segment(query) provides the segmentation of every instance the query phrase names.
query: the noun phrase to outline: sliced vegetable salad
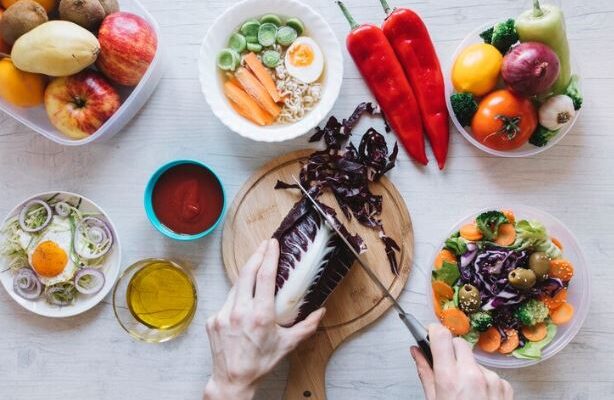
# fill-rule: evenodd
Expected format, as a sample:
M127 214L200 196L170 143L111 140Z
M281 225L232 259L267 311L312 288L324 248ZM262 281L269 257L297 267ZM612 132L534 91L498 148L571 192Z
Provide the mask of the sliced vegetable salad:
M13 288L16 294L27 300L33 301L43 298L50 304L60 306L68 306L74 303L79 296L97 294L105 284L104 268L106 257L113 246L114 240L110 227L102 215L80 211L82 198L61 199L57 194L45 200L33 200L24 205L17 216L9 219L2 228L3 241L0 245L0 252L5 263L6 271L13 273Z
M544 224L534 220L517 220L511 210L493 210L479 214L474 221L461 227L458 231L449 237L435 259L431 282L435 315L456 335L461 336L486 353L498 353L524 359L540 360L542 351L555 337L558 325L567 324L574 316L574 306L567 302L568 286L574 275L573 265L563 257L562 246L558 240L549 236Z
M319 102L321 95L321 79L324 68L324 58L323 53L317 43L306 35L305 27L300 19L292 17L285 20L274 14L268 14L259 18L245 21L228 39L227 47L217 55L217 67L224 72L224 93L237 113L258 125L287 124L299 121Z
M564 17L560 8L551 4L541 5L538 0L534 0L532 9L524 12L515 19L501 21L480 34L483 43L475 43L463 49L454 61L451 79L455 91L450 98L450 103L457 120L462 126L470 128L472 136L480 143L490 148L501 151L515 150L528 143L540 147L544 146L573 120L583 101L579 86L579 76L572 74L569 47L566 34Z

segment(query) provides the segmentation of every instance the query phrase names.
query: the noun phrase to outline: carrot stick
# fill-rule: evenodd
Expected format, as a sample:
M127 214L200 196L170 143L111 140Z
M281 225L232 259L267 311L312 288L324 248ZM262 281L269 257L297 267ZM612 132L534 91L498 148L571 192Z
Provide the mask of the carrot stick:
M241 67L235 72L235 76L249 95L254 98L259 105L266 111L274 117L277 118L281 111L280 107L274 102L272 98L264 87L252 73L248 69Z
M262 126L271 124L273 121L273 117L260 108L260 106L243 90L231 81L226 81L224 84L224 92L230 101L231 105L240 114L257 124Z
M461 227L460 230L460 235L464 238L471 241L476 241L481 240L483 236L481 232L475 223L471 223L473 224L467 224Z
M515 242L516 238L516 234L515 225L509 223L499 225L498 233L497 237L495 241L498 244L502 246L510 246Z
M470 320L464 312L457 308L449 308L441 311L441 318L442 324L448 328L452 333L457 336L461 336L467 334L470 330Z
M559 307L555 309L550 311L550 317L553 323L557 325L565 324L571 320L574 314L574 307L569 303L564 303Z
M444 249L437 254L437 255L435 259L434 264L435 269L439 269L443 266L443 262L445 261L451 263L457 263L456 256L450 250Z
M545 323L541 322L532 326L523 326L521 329L522 333L529 341L536 342L541 340L545 338L547 334L547 329Z
M550 261L549 276L560 279L565 282L569 281L573 277L574 271L573 266L570 261L563 259L554 259Z
M498 331L495 327L490 327L484 332L480 333L479 339L477 343L478 347L483 351L489 353L493 353L499 349L501 342L501 337Z
M519 343L519 337L518 332L514 329L508 329L510 328L504 330L508 338L502 341L498 351L503 354L508 354L514 351L518 347Z
M258 58L255 53L251 52L244 56L244 60L251 71L256 77L259 81L264 87L275 102L279 103L282 99L277 89L276 85L267 69L261 62Z

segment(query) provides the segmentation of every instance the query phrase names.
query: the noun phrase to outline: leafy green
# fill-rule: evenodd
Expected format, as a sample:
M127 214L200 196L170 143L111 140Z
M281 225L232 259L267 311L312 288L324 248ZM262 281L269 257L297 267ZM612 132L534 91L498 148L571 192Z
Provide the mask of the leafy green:
M509 19L505 21L496 23L494 26L481 33L480 36L484 41L486 43L491 44L499 50L503 55L509 50L511 46L518 42L519 37L515 27L515 23L514 19Z
M541 353L542 349L548 345L554 338L556 334L557 330L557 326L555 324L548 322L547 325L547 334L545 338L540 341L536 342L528 342L521 348L516 349L512 354L516 358L532 360L537 360L541 359Z
M474 116L478 109L478 105L474 97L471 93L454 93L450 98L451 105L455 115L459 122L463 126L469 126Z
M485 331L493 325L493 318L488 312L484 311L478 311L470 315L471 327L476 330L481 332Z
M516 316L523 325L532 326L539 323L544 321L548 317L549 311L548 307L542 302L535 299L531 299L526 302L520 305L515 313Z
M437 270L433 270L432 275L434 280L442 281L446 283L451 286L458 280L460 276L460 272L456 263L451 263L444 260L442 267Z
M544 225L537 221L533 220L522 220L516 223L516 231L517 235L516 240L513 246L518 249L522 250L527 249L531 249L535 251L544 251L551 259L560 258L562 255L560 249L552 242L548 234Z
M464 338L472 348L475 346L479 339L479 332L474 329L472 329L466 334L462 336L463 340Z
M549 141L559 133L559 130L552 131L540 125L539 125L533 133L528 142L538 147L542 147L548 144Z
M571 78L570 82L566 90L565 94L571 98L573 102L575 110L579 110L583 103L583 97L580 91L579 84L579 76L574 74Z
M509 222L508 220L502 212L493 210L485 212L477 216L476 222L478 229L483 233L484 239L488 241L492 241L496 239L498 233L498 229L501 224Z
M453 300L455 307L458 308L459 306L459 296L460 286L456 285L454 287L454 291Z
M453 252L455 255L460 256L467 252L467 241L461 237L457 234L453 235L446 240L444 247L449 250Z

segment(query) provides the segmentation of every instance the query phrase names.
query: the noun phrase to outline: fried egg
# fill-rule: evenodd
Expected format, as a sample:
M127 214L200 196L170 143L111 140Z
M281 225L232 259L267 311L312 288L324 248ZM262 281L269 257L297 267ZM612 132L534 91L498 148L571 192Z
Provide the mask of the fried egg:
M70 258L71 251L72 235L70 226L67 219L54 216L50 224L37 239L35 244L26 249L28 256L28 260L30 265L44 285L51 285L72 279L77 269L76 265Z
M313 39L306 37L298 37L287 50L285 56L285 65L289 74L295 78L307 84L312 83L318 80L322 74L324 66L324 58L321 49Z

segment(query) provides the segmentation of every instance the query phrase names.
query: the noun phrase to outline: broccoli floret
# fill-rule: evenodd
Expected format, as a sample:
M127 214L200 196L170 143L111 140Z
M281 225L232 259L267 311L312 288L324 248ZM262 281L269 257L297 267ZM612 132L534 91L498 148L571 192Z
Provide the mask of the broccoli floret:
M471 93L454 93L450 98L452 108L456 117L462 126L469 126L474 116L478 109L478 105L474 97Z
M512 18L505 21L497 23L492 27L481 33L480 36L484 41L486 43L491 44L499 50L504 55L512 45L519 41L519 37L515 27L515 22Z
M583 102L583 98L578 85L579 81L579 75L572 75L570 82L566 90L566 95L570 97L573 101L575 111L581 108Z
M488 312L484 311L479 311L470 315L471 327L476 330L481 332L485 331L493 325L493 318Z
M501 224L509 222L503 213L499 211L487 211L477 216L476 220L477 228L481 231L483 235L485 240L490 241L495 240L498 234L498 229Z
M552 131L540 125L539 125L530 138L528 142L538 147L542 147L548 144L551 139L558 134L559 130Z
M466 240L459 236L458 232L457 232L446 240L445 244L445 248L453 252L455 255L460 256L467 252L467 244Z
M525 303L519 306L515 313L516 316L520 321L523 325L532 326L536 324L544 321L548 316L549 310L547 306L542 302L538 300L534 299L530 299Z

